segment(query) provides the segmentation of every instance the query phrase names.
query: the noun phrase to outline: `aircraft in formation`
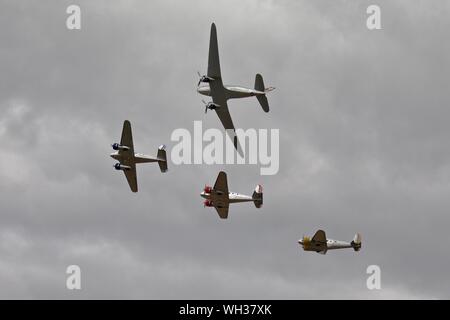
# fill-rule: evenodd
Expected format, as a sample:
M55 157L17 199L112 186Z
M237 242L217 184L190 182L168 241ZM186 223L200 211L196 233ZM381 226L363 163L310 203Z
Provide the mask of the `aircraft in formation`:
M312 238L306 237L305 236L297 242L302 246L304 251L314 251L321 254L325 254L329 250L349 248L353 248L355 252L361 250L361 235L358 233L356 234L351 242L339 241L337 240L327 239L324 230L318 230Z
M200 77L197 90L200 94L212 97L212 101L207 103L203 101L205 105L205 114L208 110L215 110L223 126L227 130L227 134L233 133L233 136L230 136L237 151L242 154L237 137L235 133L235 128L227 104L227 100L232 99L256 96L262 108L265 112L269 112L269 103L265 94L275 89L274 87L265 87L262 76L258 73L255 78L255 84L254 89L238 86L224 85L222 81L219 59L218 45L216 27L213 22L211 26L207 74L202 76L198 73ZM205 86L200 86L201 82L209 84Z
M168 169L166 156L165 145L161 145L158 149L157 156L153 157L146 155L134 152L133 140L132 135L131 125L129 121L125 119L123 126L122 134L120 143L114 143L110 146L117 151L110 155L111 157L119 162L114 165L115 170L122 170L125 175L132 192L138 192L136 164L141 163L158 162L161 172L165 173Z
M229 205L232 203L253 202L257 208L261 208L263 203L263 191L261 185L257 185L252 195L252 196L245 195L229 191L228 188L227 176L225 172L221 171L219 173L215 183L213 187L206 185L200 195L201 197L205 198L204 205L206 207L214 207L218 214L221 219L227 219L228 215Z
M209 110L215 110L223 126L229 135L232 131L234 136L230 136L237 151L242 154L235 132L235 128L228 109L227 100L255 96L265 112L269 112L269 106L266 94L276 88L272 87L265 87L261 74L256 75L254 89L237 86L223 85L220 67L216 27L213 22L211 27L207 75L202 76L198 73L200 78L197 87L198 93L212 97L212 101L207 103L202 100L205 105L205 114ZM114 169L123 171L132 192L138 192L136 164L141 163L157 162L162 173L168 171L165 146L161 145L158 149L157 156L154 157L134 152L131 124L125 119L120 143L114 143L110 146L115 150L110 156L119 162L114 165ZM257 185L252 196L244 195L229 191L226 172L220 171L213 187L205 186L200 195L205 198L204 207L214 207L221 219L227 219L230 203L253 202L256 207L260 209L263 204L263 191L261 185ZM361 250L361 236L358 232L351 242L347 242L327 239L324 230L318 230L312 238L304 237L297 241L305 251L314 251L325 255L328 250L348 248L352 248L356 251ZM205 86L200 86L202 82L209 84Z

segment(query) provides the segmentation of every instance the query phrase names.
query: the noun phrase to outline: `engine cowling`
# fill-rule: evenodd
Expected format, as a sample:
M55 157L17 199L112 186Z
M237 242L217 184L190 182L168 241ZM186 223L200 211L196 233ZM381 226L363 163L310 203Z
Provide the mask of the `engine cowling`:
M212 201L210 200L205 200L204 202L204 206L207 207L212 207L213 205Z
M128 170L131 168L128 166L126 166L119 163L116 163L114 166L115 169L118 170Z
M121 145L118 143L114 143L111 145L114 150L129 150L129 147Z
M302 239L302 244L304 248L310 247L309 246L311 243L311 239L308 237L304 236Z
M205 185L204 190L203 191L208 194L210 194L212 191L212 187L210 186Z

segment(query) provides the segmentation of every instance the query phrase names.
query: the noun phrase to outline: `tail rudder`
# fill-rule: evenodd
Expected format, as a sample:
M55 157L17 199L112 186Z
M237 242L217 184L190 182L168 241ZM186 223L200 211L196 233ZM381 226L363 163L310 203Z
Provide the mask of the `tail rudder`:
M162 173L166 172L168 169L167 162L166 149L165 151L166 147L165 145L161 145L158 149L157 157L158 161L158 164Z
M256 74L255 79L255 90L262 92L264 92L265 91L265 87L262 75L260 74Z
M359 251L361 249L362 241L361 235L358 233L356 233L354 237L352 243L351 241L352 246L355 251Z
M269 106L267 98L265 94L265 92L267 92L273 90L273 88L265 88L263 79L261 75L260 74L256 74L255 81L255 90L262 92L264 92L264 94L257 94L256 96L262 108L265 112L269 112Z
M258 208L262 207L263 203L263 189L261 185L257 185L253 193L252 197L254 201L255 206Z

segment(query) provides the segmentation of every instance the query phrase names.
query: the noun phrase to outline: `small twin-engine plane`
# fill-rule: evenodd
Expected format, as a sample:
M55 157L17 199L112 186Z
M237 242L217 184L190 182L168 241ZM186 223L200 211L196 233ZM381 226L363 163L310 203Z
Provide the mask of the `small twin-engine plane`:
M200 193L201 197L205 198L204 205L206 207L213 207L217 210L219 217L223 219L227 219L228 215L229 204L233 203L246 202L253 202L257 208L261 207L263 203L263 191L261 185L257 185L254 192L252 196L249 196L231 192L230 193L228 189L227 176L225 172L221 171L218 175L214 187L205 186L203 192Z
M211 26L208 65L207 74L202 76L198 73L200 77L197 90L200 94L212 97L212 101L207 103L203 101L205 105L205 114L208 110L215 110L221 122L234 144L237 151L241 153L234 126L228 109L227 102L228 99L241 98L256 96L262 108L265 112L269 112L269 103L265 94L275 89L274 87L265 87L262 76L258 73L255 78L255 84L254 89L231 85L223 85L222 80L219 59L218 45L216 27L213 22ZM201 82L209 84L205 86L200 86Z
M120 161L113 166L117 170L122 170L125 175L132 192L138 192L136 164L141 163L154 162L158 162L161 172L165 173L168 169L166 156L165 145L161 145L158 149L157 156L153 157L138 153L134 153L131 125L129 121L125 119L123 126L122 134L120 143L115 143L111 145L113 149L118 150L110 155L112 158L118 161Z
M298 242L303 247L304 251L315 251L318 253L325 254L328 250L348 248L353 248L355 252L361 250L361 235L358 233L356 234L351 242L337 241L338 240L327 239L324 230L318 230L312 238L306 237L301 238Z

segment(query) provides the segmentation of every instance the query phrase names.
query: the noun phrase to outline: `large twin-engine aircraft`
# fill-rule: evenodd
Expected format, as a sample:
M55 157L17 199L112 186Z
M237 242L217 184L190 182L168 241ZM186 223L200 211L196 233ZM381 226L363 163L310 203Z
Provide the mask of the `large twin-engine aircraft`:
M257 185L254 192L252 196L249 196L231 192L230 193L228 189L227 176L225 172L221 171L218 175L214 187L205 186L203 191L200 195L207 200L204 201L204 206L209 207L213 207L217 210L219 217L223 219L227 219L228 215L229 204L233 203L246 202L253 202L257 208L261 207L263 203L263 191L261 185Z
M115 143L111 145L113 149L118 150L110 155L110 156L119 162L114 165L115 170L122 170L125 175L132 192L137 192L138 190L136 168L136 164L140 163L157 162L160 168L160 171L164 173L168 170L165 147L163 144L158 149L157 157L153 157L138 153L134 153L131 125L129 121L125 119L123 126L122 134L120 143Z
M301 238L298 242L303 247L304 251L315 251L318 253L325 254L328 250L348 248L353 248L355 252L361 250L361 236L358 232L354 237L354 239L350 242L339 241L326 238L325 232L322 230L318 230L312 238L306 237Z
M266 94L276 88L273 87L265 88L262 76L259 74L256 75L254 89L238 86L224 85L222 81L219 59L217 36L216 27L213 22L211 26L208 64L207 74L202 76L198 73L200 78L197 90L200 94L212 97L212 102L207 103L203 101L205 105L205 114L208 109L215 110L220 120L233 142L236 149L240 151L238 146L239 144L235 132L235 128L230 115L227 104L227 99L242 98L256 96L262 108L265 112L269 112L269 106ZM201 82L210 84L206 86L200 86Z

